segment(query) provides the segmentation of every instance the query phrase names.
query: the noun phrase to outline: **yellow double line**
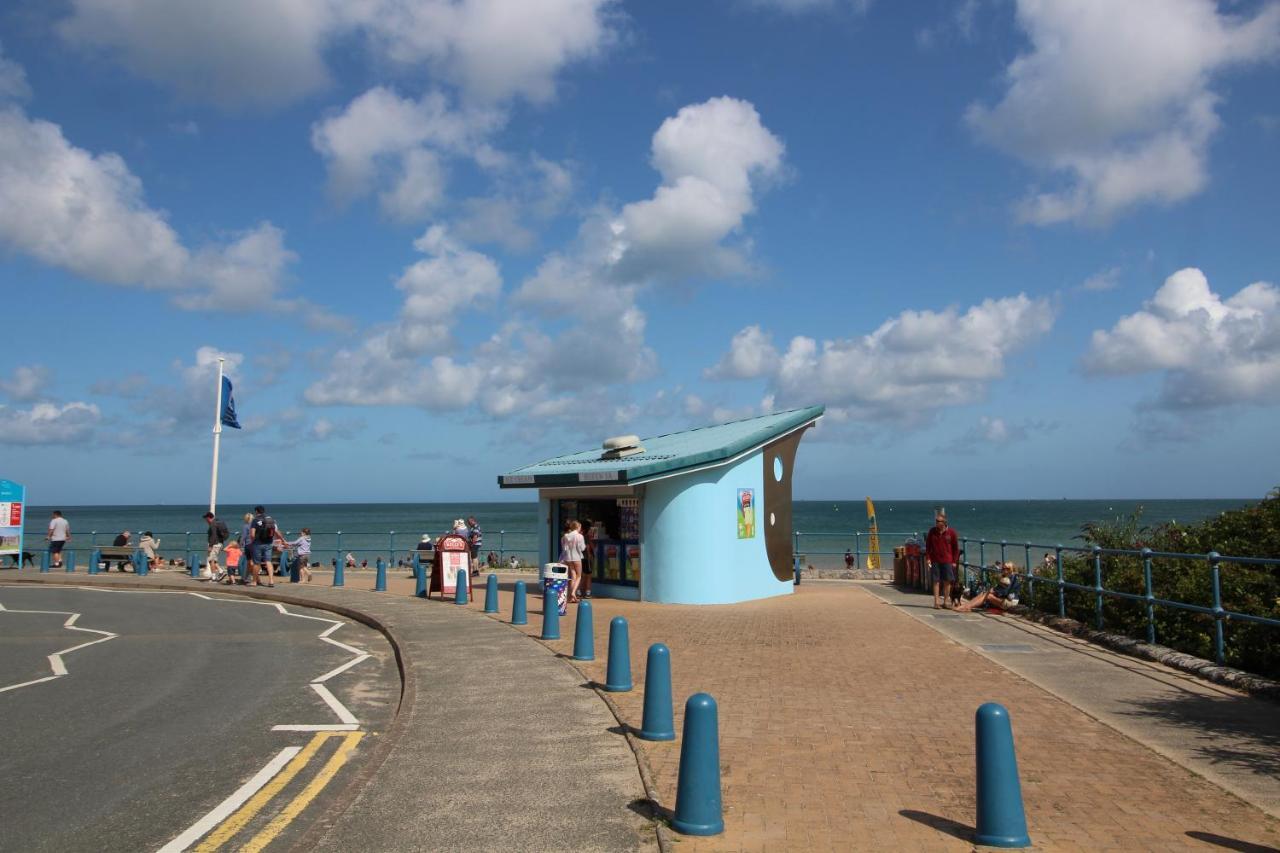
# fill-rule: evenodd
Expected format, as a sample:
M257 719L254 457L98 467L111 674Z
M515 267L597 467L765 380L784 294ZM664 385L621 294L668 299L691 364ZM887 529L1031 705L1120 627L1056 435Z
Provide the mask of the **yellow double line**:
M195 849L196 853L209 853L216 850L245 828L252 819L291 781L298 775L328 739L339 736L343 741L321 770L301 792L264 828L239 850L257 853L274 841L281 831L307 807L347 761L365 732L320 732L265 786L214 830Z

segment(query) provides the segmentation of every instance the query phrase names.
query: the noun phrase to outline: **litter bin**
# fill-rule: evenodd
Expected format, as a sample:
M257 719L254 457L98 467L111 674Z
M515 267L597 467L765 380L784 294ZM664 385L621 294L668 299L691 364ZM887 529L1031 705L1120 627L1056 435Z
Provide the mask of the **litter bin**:
M914 540L908 540L905 544L906 576L907 586L919 588L922 581L922 566L921 549L919 543Z
M905 546L898 546L893 549L893 583L898 586L903 586L906 582L906 550Z
M563 616L567 613L568 595L568 584L569 570L567 565L563 563L546 563L543 567L542 576L544 591L548 589L553 591L557 601L559 615Z

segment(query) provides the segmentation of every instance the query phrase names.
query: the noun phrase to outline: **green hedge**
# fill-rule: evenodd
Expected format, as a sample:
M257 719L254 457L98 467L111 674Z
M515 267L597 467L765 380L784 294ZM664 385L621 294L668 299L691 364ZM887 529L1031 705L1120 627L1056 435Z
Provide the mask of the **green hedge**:
M1088 547L1128 550L1148 549L1173 553L1206 554L1212 551L1224 555L1280 559L1280 488L1256 504L1195 525L1162 524L1151 528L1141 524L1141 508L1132 515L1106 523L1087 523L1080 534ZM1280 620L1280 567L1258 564L1220 563L1220 598L1224 609ZM1280 628L1226 620L1224 624L1224 649L1226 665L1280 679ZM1211 572L1207 559L1152 559L1152 586L1155 597L1208 607L1213 607ZM1213 617L1158 605L1155 609L1156 643L1210 660L1214 659ZM1104 629L1144 639L1147 635L1146 604L1103 596ZM1142 557L1102 556L1104 588L1145 596ZM1094 557L1083 554L1062 555L1064 580L1093 587L1095 576ZM1095 598L1092 592L1066 590L1066 614L1090 626L1096 624ZM1035 584L1023 602L1048 612L1057 612L1057 590L1054 584ZM1055 570L1037 569L1039 575L1056 578Z

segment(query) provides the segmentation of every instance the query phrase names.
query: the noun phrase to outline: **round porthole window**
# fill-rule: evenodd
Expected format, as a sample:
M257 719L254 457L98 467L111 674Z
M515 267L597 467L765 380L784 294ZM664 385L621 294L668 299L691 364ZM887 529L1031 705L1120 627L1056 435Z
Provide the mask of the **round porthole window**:
M776 481L780 482L783 478L784 472L783 462L779 456L775 456L773 462L773 473Z
M774 513L771 512L769 516L769 522L771 526L775 525L776 521Z

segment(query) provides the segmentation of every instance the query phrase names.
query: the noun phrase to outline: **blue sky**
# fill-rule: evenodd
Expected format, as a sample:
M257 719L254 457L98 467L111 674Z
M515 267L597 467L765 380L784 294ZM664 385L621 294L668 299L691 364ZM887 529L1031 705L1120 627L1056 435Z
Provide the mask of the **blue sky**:
M695 4L587 0L370 0L366 2L21 0L0 10L0 289L7 329L0 373L0 476L26 483L33 503L200 503L207 496L216 357L224 356L245 430L224 432L219 496L231 501L411 501L502 499L497 473L625 433L653 434L804 405L826 404L828 414L801 447L795 480L798 498L1260 497L1279 483L1271 440L1280 427L1280 3L1197 0L976 0L903 4L872 0L707 0Z

